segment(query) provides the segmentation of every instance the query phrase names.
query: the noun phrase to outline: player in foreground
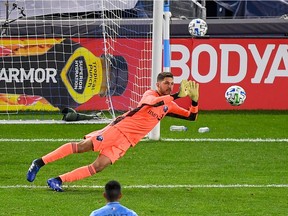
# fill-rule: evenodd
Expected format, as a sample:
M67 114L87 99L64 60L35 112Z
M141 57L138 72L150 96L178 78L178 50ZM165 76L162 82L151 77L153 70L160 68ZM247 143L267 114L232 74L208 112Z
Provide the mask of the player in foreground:
M135 212L120 204L120 202L119 202L122 197L121 188L121 186L119 182L112 180L114 181L109 181L105 186L105 191L103 194L107 202L107 204L101 208L94 211L90 214L90 216L94 216L113 215L138 216Z
M71 154L80 153L91 151L99 152L97 159L89 165L81 167L70 172L60 175L55 178L51 178L46 182L50 188L56 191L62 192L62 183L67 182L71 182L88 177L100 172L123 156L130 147L134 147L143 137L151 131L164 116L168 115L193 121L197 120L198 110L199 84L194 81L183 80L180 85L179 92L171 94L174 84L173 74L168 72L162 72L157 77L156 90L149 90L145 92L141 100L136 108L118 117L111 123L102 129L86 135L84 140L77 143L73 142L68 143L61 146L57 149L39 159L33 161L27 173L27 180L33 182L37 174L41 167L47 164L60 159ZM188 96L191 97L192 103L189 110L180 107L173 101L179 98Z

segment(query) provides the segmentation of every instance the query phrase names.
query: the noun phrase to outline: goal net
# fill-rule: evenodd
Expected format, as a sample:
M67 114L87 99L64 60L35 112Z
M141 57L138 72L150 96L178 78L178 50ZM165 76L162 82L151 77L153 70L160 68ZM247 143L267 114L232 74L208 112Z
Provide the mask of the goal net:
M17 120L30 120L34 122L52 121L61 120L64 113L74 111L87 114L87 118L98 119L112 119L119 114L136 107L143 93L151 86L152 28L152 0L141 4L133 0L112 0L108 1L76 0L38 0L14 1L0 0L0 19L1 24L0 53L0 122L5 122Z

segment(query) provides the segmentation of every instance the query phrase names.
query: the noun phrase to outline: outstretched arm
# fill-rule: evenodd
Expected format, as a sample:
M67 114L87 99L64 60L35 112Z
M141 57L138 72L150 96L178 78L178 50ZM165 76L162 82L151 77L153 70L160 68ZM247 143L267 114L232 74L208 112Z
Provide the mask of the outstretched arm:
M192 103L188 110L185 109L180 107L176 104L172 107L168 115L166 116L170 116L183 119L194 121L197 119L198 113L198 108L199 90L199 84L194 81L190 81L188 82L188 86L186 89L187 96L189 96L192 101Z
M175 104L166 116L169 116L182 119L193 121L197 120L198 112L198 103L192 101L192 105L190 106L188 110L178 106L175 102Z

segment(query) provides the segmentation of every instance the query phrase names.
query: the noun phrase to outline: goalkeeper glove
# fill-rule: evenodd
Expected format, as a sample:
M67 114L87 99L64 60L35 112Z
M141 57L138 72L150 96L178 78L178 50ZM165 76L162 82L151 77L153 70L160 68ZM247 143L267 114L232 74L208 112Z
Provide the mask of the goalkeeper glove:
M187 91L188 96L193 100L191 101L198 102L199 94L199 84L194 81L189 81L189 87Z
M178 93L178 97L184 97L188 95L188 90L190 87L190 85L188 81L186 80L182 80L180 84L179 92Z

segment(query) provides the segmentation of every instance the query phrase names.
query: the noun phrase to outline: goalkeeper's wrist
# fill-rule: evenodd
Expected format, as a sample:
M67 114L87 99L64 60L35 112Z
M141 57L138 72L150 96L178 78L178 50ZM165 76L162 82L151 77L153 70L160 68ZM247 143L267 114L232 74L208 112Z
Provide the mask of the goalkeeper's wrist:
M178 92L176 93L175 93L171 95L173 98L175 100L181 97L178 96L179 92Z
M198 102L192 100L192 106L195 106L193 107L198 106Z

